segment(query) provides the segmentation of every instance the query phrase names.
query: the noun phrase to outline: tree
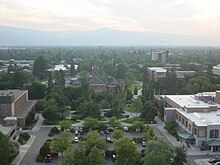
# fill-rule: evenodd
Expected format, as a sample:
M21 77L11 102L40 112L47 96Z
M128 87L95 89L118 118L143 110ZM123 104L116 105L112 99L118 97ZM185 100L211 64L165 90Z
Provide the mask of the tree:
M62 121L59 123L61 127L61 128L66 129L70 128L71 124L71 121L67 120L63 120L65 121Z
M92 165L104 165L105 163L103 156L103 152L95 146L94 146L91 151L89 155L89 163L87 164Z
M117 65L116 68L116 78L125 79L127 70L128 70L128 68L126 64L121 63Z
M138 99L134 99L132 102L133 107L138 111L136 112L142 112L143 110L143 104L140 98L136 98Z
M9 165L11 160L10 159L10 144L9 137L8 137L2 133L0 131L0 147L1 145L0 150L0 164L3 165Z
M45 77L46 71L46 67L47 69L48 64L46 60L43 56L38 56L35 61L33 65L33 75L41 79L45 78L46 76Z
M43 84L42 84L38 81L34 81L28 88L29 95L30 99L41 99L45 97L46 90L46 86Z
M84 72L81 76L81 88L83 97L87 100L91 99L90 98L90 94L89 81L89 76L85 73Z
M81 103L79 108L79 112L84 116L82 117L87 117L89 116L99 118L101 114L99 105L98 104L93 102L94 101L85 101Z
M135 85L134 91L134 95L137 95L138 93L137 85L136 87Z
M173 160L174 161L170 164L175 165L184 165L184 161L186 163L187 162L186 157L186 148L185 150L184 146L180 147L175 147L174 152L175 152Z
M144 129L143 139L144 138L148 143L148 141L153 140L155 136L154 135L153 130L154 129L148 126Z
M14 74L14 81L15 83L18 87L22 87L25 82L26 82L26 78L24 74L25 73L23 73L20 71L16 71Z
M63 70L58 70L60 71L54 71L53 78L54 76L55 84L63 86L61 85L65 85L64 72Z
M108 124L109 126L114 128L115 129L117 127L121 127L121 122L117 119L118 118L114 116L110 118L109 119Z
M144 122L136 121L133 123L132 122L132 126L135 130L136 128L136 131L141 131L142 130L143 132Z
M96 146L97 148L102 150L106 149L106 144L104 140L100 139L100 137L98 133L96 132L98 131L90 131L87 135L87 140L85 142L86 149L88 152L89 153L91 152L92 148Z
M75 76L76 72L75 67L75 65L72 61L70 69L70 76Z
M161 161L161 165L165 165L170 164L171 157L172 159L173 157L174 151L173 147L166 139L162 138L157 138L157 140L151 140L147 142L147 145L145 151L146 151L145 160L145 165L155 165L153 164L157 165L158 160L152 157L157 155L157 158ZM161 156L158 156L159 155Z
M142 110L141 117L142 117L147 119L149 123L150 122L153 121L155 117L157 114L157 108L154 106L152 101L147 101L144 105L143 112Z
M118 140L124 137L122 136L126 133L122 130L114 130L112 134L112 137L117 140Z
M62 156L63 156L64 151L65 151L70 147L72 146L71 138L71 134L68 132L64 131L51 143L52 149L53 150L56 152L61 152Z
M138 164L138 163L140 160L140 155L134 143L132 143L129 139L125 138L126 139L122 139L116 142L116 151L117 159L115 163L117 165L131 165Z
M48 87L47 90L49 94L53 86L53 79L52 72L49 72L48 81Z
M99 122L97 118L94 118L88 117L84 119L83 127L87 128L85 129L90 129L94 130L99 128Z
M85 151L82 145L80 145L78 146L76 148L76 145L73 149L73 147L69 148L64 152L64 156L61 159L61 165L87 165L88 163L87 164L87 159L85 155Z

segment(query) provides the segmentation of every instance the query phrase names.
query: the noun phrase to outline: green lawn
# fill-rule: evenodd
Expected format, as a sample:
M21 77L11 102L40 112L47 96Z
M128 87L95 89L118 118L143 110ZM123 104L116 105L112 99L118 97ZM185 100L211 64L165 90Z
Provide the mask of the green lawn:
M142 87L142 83L140 82L134 81L130 87L129 89L133 94L135 87L136 85L138 90L140 90Z

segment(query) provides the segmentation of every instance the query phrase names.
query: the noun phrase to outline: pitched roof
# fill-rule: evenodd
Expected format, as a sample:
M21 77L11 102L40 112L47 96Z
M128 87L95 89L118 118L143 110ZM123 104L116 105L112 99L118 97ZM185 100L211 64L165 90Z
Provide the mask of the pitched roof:
M101 85L99 84L105 85L105 82L100 78L96 76L92 77L92 79L90 81L90 85Z

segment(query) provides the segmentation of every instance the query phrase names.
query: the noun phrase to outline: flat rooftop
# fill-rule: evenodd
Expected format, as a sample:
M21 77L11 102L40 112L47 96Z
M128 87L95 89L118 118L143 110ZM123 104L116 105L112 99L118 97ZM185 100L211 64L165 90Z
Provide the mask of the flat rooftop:
M217 125L219 125L220 127L220 112L219 110L214 112L204 113L206 112L200 112L188 113L181 109L177 109L178 112L193 122L195 122L196 125L199 126Z
M192 107L207 107L211 106L211 105L202 101L198 100L195 99L194 95L166 95L165 97L171 100L177 104L182 107L186 106L189 107L189 106Z
M148 67L149 70L157 72L166 73L167 70L163 68L159 67Z
M23 90L0 90L0 96L12 96L13 95L14 96L14 100L15 100L27 91Z
M8 135L10 131L15 127L13 126L4 126L0 125L0 132L1 132L6 135Z

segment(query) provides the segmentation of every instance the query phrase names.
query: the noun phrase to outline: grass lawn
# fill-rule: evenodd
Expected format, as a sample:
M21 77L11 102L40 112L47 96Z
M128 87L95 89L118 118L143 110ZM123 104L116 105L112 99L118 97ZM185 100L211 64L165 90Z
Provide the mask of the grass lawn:
M129 89L133 94L135 87L136 85L138 90L140 90L142 87L142 83L140 82L134 81L130 87Z

